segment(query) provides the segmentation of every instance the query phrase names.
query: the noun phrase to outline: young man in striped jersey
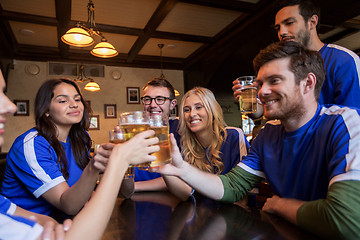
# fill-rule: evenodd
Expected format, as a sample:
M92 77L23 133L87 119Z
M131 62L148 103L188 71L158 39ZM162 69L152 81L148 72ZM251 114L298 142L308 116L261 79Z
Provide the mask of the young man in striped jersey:
M172 162L156 170L163 174L177 176L189 184L197 191L213 199L230 202L235 202L241 199L262 179L267 179L275 195L267 200L262 210L266 212L278 215L306 230L327 239L357 239L360 234L360 114L360 109L333 105L323 105L318 103L321 88L325 78L325 73L322 57L318 52L305 49L295 41L284 41L270 45L260 52L254 60L254 67L257 73L257 82L259 86L258 95L264 107L264 115L268 120L277 119L281 121L277 125L266 124L253 141L247 156L228 174L219 176L202 172L183 161L180 154L173 145Z

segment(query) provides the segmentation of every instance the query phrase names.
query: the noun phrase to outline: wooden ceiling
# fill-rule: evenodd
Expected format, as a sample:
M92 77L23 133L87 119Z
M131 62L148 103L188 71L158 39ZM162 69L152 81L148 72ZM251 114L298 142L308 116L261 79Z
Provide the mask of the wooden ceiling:
M85 49L68 46L61 41L61 36L78 22L87 23L87 0L0 0L0 58L48 61L93 63L118 66L160 68L160 61L158 44L163 42L163 68L184 70L185 87L190 88L195 85L201 85L217 91L231 91L231 83L234 78L241 75L252 74L252 59L260 49L277 40L275 33L271 27L274 21L273 0L109 0L94 0L96 26L118 51L120 55L109 59L101 59L90 55L91 46ZM320 37L324 42L340 44L360 54L360 0L318 0L322 11ZM94 37L98 43L99 38Z

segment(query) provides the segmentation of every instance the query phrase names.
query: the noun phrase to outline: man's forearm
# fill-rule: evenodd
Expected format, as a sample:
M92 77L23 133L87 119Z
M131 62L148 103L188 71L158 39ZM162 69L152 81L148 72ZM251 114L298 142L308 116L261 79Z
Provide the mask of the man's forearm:
M223 196L221 200L225 202L232 202L230 203L236 202L243 198L248 192L252 190L255 185L260 182L262 178L248 172L241 168L242 167L236 166L238 167L233 168L230 172L224 175L220 175L219 178L221 179L224 190Z
M263 211L274 214L278 215L290 222L296 225L297 224L296 219L298 209L306 202L295 199L293 199L281 198L277 196L273 196L272 198L268 198L263 207Z
M297 213L297 224L302 228L326 238L339 239L358 239L360 235L360 206L359 202L360 196L360 181L343 181L332 184L327 195L326 199L322 199L305 203L299 209Z

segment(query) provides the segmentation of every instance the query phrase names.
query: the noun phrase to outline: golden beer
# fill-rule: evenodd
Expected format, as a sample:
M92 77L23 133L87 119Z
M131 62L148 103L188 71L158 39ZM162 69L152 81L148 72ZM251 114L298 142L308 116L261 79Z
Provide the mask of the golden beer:
M241 93L239 99L240 108L241 112L247 114L256 112L257 108L257 88L253 87L246 87L248 88L244 88Z
M256 77L254 76L243 76L236 79L240 82L239 83L241 92L239 98L239 102L240 110L242 114L248 114L253 113L257 111L257 88Z
M124 143L126 141L123 139L111 139L110 142L116 144Z
M124 175L125 180L127 178L133 178L135 173L134 166L130 165L129 166ZM125 135L120 135L122 137L121 139L117 138L111 138L110 141L111 143L118 144L124 143L126 141L125 139ZM115 135L111 136L109 137L120 137Z
M144 131L149 130L150 126L149 124L143 124L145 123L140 124L136 124L130 123L128 124L124 124L120 125L120 128L123 130L124 134L125 141L129 140L130 139L137 134Z
M160 146L160 150L157 152L151 154L155 156L158 158L155 161L151 162L150 167L155 167L159 166L164 165L171 162L171 157L170 153L171 151L170 147L169 130L169 126L164 126L160 127L150 127L150 129L155 131L155 137L159 137L159 141L158 145Z
M124 133L124 137L125 141L129 140L130 139L137 134L150 129L150 125L148 124L135 124L131 123L129 124L124 124L120 125L120 127L123 131ZM136 167L140 168L141 169L146 169L149 167L150 163L151 162L148 162L144 163L136 165Z

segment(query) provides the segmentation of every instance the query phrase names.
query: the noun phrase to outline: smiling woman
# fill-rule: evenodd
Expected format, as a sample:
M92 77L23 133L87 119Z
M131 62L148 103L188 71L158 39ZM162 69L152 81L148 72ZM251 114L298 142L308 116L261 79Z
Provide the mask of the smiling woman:
M181 142L180 146L182 155L186 161L204 171L219 175L226 174L241 161L242 156L246 155L249 144L242 130L238 128L228 127L224 121L222 109L220 105L216 100L214 94L208 89L201 87L195 87L187 92L182 99L179 111L179 133L181 137ZM171 179L165 176L168 189L174 194L182 199L187 199L193 189L180 180L175 179Z
M90 119L90 111L76 83L68 79L52 79L43 83L37 93L35 101L35 118L36 126L18 137L13 144L8 154L7 160L6 175L2 188L2 194L19 206L31 211L56 217L76 214L88 200L95 186L99 171L104 171L108 157L103 158L99 154L91 159L89 153L91 145L91 140L87 132ZM57 208L63 212L59 214Z

